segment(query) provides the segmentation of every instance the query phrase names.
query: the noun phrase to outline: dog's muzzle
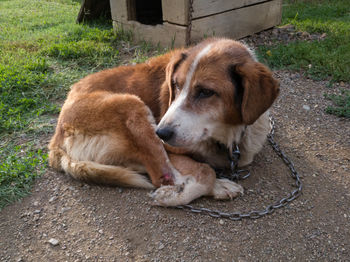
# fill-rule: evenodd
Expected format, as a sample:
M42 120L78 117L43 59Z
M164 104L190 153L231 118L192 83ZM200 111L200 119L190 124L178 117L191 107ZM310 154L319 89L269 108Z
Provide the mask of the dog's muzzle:
M174 132L172 128L168 127L163 127L165 128L158 128L156 131L156 133L158 136L160 138L165 142L169 141L173 136L174 138Z

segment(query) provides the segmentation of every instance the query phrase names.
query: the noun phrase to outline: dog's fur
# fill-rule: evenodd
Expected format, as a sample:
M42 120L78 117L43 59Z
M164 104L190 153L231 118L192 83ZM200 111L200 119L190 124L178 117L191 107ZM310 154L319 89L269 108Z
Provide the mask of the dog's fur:
M257 62L252 52L242 44L233 40L212 38L187 49L176 50L150 60L143 64L119 67L90 75L81 80L73 86L62 108L55 133L49 145L49 158L51 167L70 173L74 178L94 182L146 188L153 188L167 183L152 193L155 203L161 205L172 205L185 204L203 195L211 195L219 199L232 198L243 192L242 187L235 183L225 179L216 179L213 168L228 168L230 163L227 158L227 148L231 148L233 143L239 144L242 153L239 166L247 165L253 160L253 156L261 149L269 130L268 109L278 95L279 85L265 66ZM152 184L147 179L142 173L148 173ZM157 136L155 131L168 145L164 144Z

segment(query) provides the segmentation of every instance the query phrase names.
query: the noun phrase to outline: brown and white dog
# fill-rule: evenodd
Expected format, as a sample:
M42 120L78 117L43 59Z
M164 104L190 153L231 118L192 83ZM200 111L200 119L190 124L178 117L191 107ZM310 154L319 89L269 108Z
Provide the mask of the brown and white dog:
M230 163L227 157L227 149L234 143L238 144L241 150L240 167L252 162L254 156L262 147L270 128L267 111L279 93L279 84L272 76L270 70L258 62L250 50L241 43L229 39L211 38L187 49L176 50L134 66L123 66L90 75L73 85L62 108L55 133L49 145L49 160L52 167L70 174L77 179L102 183L147 188L160 187L151 194L156 204L169 206L189 203L194 199L204 195L211 195L218 199L234 198L243 192L242 186L226 179L217 179L213 168L228 168ZM152 183L143 174L148 173ZM217 144L225 144L226 148Z

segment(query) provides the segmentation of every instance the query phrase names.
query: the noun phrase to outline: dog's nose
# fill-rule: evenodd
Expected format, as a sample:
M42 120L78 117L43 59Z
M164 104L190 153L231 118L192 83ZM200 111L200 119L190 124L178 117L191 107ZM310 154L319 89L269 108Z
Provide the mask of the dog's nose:
M170 140L174 133L172 129L168 127L164 127L166 128L160 128L156 130L156 134L164 141L166 141Z

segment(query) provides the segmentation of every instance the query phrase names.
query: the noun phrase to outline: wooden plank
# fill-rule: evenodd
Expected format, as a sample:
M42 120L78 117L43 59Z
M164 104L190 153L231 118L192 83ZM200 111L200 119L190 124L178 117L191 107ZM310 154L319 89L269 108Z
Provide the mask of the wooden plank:
M263 2L268 0L193 0L193 12L192 17L195 18L211 15L239 8L246 6L255 4ZM172 2L176 2L178 1L174 1Z
M136 0L126 0L127 12L127 20L135 20L137 19L136 8Z
M110 4L112 17L112 20L117 21L127 21L128 19L127 0L110 0Z
M121 22L113 21L113 25L116 30L119 26L120 27L127 30L131 30L134 35L134 40L137 42L143 40L150 42L156 45L159 44L165 47L180 47L185 46L186 42L186 26L180 26L167 23L160 25L153 26L149 25L142 24L136 21Z
M197 42L207 36L224 36L236 39L238 39L252 34L272 27L280 23L282 14L282 0L274 0L271 1L243 8L238 9L225 13L215 15L199 19L192 21L191 40L192 43Z
M163 21L180 25L187 25L188 23L188 5L189 1L187 0L162 0Z

